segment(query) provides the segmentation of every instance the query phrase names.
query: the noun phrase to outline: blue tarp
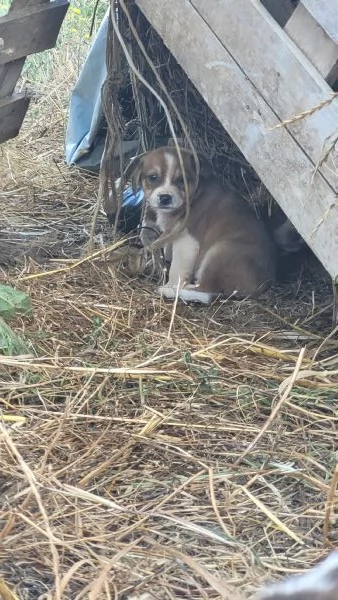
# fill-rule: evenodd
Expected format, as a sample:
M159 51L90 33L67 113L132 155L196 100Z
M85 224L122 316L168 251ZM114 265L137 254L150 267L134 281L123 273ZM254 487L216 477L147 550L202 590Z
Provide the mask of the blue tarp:
M71 95L69 118L66 135L66 161L68 165L75 163L84 168L95 169L99 168L104 145L104 134L103 130L105 122L101 102L101 89L106 77L106 68L105 51L109 14L108 10L101 24L95 39L92 45L79 77Z
M68 165L75 164L89 170L99 170L105 141L105 122L101 100L101 89L106 77L106 42L109 14L109 9L102 22L71 95L68 125L66 133L66 161ZM123 219L130 219L134 223L139 214L139 207L143 199L143 193L141 189L135 196L130 186L123 194Z

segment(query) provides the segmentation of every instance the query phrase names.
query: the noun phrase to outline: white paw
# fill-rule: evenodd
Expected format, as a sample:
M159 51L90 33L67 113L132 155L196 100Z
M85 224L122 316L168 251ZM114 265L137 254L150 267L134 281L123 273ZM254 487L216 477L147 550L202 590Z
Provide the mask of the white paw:
M186 302L199 302L205 304L210 304L213 299L217 297L217 294L206 292L202 292L190 285L189 288L182 288L179 292L179 298Z
M184 287L180 289L177 294L177 286L171 286L167 284L158 288L158 293L162 296L168 299L175 299L177 295L177 297L186 302L199 302L205 304L210 304L215 297L218 295L206 292L201 292L192 285L188 287Z
M177 293L177 287L171 286L170 287L167 283L166 285L159 287L158 290L157 290L160 295L166 298L173 299L176 297Z

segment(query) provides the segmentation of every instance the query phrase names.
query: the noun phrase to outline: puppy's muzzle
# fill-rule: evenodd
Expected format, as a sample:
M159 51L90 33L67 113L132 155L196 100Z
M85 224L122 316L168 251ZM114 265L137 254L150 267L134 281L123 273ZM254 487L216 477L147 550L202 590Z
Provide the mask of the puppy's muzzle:
M158 207L162 209L172 208L173 206L173 199L172 195L168 194L160 194L158 197Z

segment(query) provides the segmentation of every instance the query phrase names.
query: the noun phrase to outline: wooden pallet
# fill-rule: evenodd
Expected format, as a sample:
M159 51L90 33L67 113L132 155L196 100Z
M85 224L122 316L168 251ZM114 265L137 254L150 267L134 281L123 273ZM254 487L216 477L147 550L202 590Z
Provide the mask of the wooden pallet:
M338 3L334 0L302 0L297 7L285 25L284 29L292 39L322 75L327 82L334 88L338 80Z
M68 0L56 0L52 2L48 0L13 0L7 15L0 18L0 143L14 137L18 134L29 104L29 98L25 92L15 93L15 88L27 56L50 48L54 48L60 28L69 5Z
M172 0L168 3L160 3L156 0L135 0L138 6L162 38L164 42L243 154L253 167L265 185L332 277L334 284L338 286L338 154L335 139L338 134L338 100L332 101L332 89L324 79L333 75L334 66L326 62L325 71L321 71L311 61L307 44L307 57L300 47L304 33L297 34L297 28L293 22L292 39L258 0ZM306 111L321 103L328 103L325 107L309 116L288 125L276 128L282 122ZM328 0L312 0L324 9ZM297 6L304 10L311 0L304 0ZM335 12L329 18L337 18L335 27L338 32L338 18ZM289 19L298 16L289 10ZM285 30L289 20L283 17ZM273 0L268 3L273 10Z

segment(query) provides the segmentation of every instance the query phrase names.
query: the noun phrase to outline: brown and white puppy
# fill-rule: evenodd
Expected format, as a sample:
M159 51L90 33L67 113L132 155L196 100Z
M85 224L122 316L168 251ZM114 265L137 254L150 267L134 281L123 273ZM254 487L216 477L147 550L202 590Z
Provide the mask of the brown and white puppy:
M164 296L174 298L179 287L178 296L185 300L209 303L218 294L256 297L274 281L275 274L274 253L273 245L262 224L247 204L233 192L224 188L205 161L201 159L198 177L192 152L181 149L181 153L189 196L189 213L183 230L176 234L171 245L172 260L167 284L158 289ZM149 222L157 229L165 234L174 232L179 224L183 222L186 212L186 195L183 175L177 151L171 147L163 147L149 152L134 160L127 171L126 177L130 176L135 190L141 185L144 192L146 205L144 221L149 228ZM170 248L166 247L166 253L170 255Z

